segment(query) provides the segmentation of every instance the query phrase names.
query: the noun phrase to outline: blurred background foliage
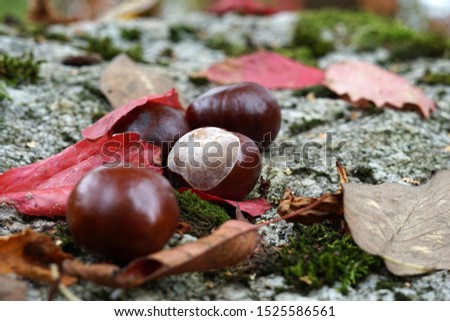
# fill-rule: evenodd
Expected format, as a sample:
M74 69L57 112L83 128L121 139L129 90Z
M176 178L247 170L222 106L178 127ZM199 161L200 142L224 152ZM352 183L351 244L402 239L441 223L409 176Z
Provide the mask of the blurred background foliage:
M424 30L430 28L436 31L444 32L450 35L450 0L281 0L291 4L296 2L300 8L311 9L326 7L355 8L365 9L383 15L395 16L399 18L412 28ZM64 10L85 7L114 6L116 4L121 2L144 1L141 0L41 0L0 0L0 21L4 22L13 19L17 19L23 22L28 22L27 9L32 2L49 2L53 8ZM181 14L187 11L203 10L213 3L219 1L209 0L159 0L162 14ZM269 2L274 0L257 0L261 2Z

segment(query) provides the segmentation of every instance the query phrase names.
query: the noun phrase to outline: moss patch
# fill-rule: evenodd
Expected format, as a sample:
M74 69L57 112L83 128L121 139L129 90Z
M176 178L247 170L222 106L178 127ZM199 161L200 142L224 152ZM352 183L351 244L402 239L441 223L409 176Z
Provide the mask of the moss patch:
M0 52L0 78L5 80L5 82L14 86L26 83L36 83L39 78L39 72L40 64L44 61L40 60L35 60L32 52L25 53L20 56L11 56L5 53Z
M233 57L242 55L250 53L256 51L256 48L248 47L244 46L240 44L230 42L229 40L224 37L218 36L210 37L205 39L204 44L209 48L213 49L222 50L227 56L231 56Z
M142 34L141 30L140 30L136 28L124 28L120 30L120 34L122 38L122 39L130 41L137 41L141 39Z
M219 226L231 218L222 207L204 200L203 200L191 191L186 191L182 193L176 192L176 196L178 200L181 211L181 219L189 223L193 229L192 234L199 237L210 234L212 228Z
M420 82L426 84L431 85L435 85L437 84L450 86L450 74L446 73L433 73L429 71L427 71L425 75L421 78Z
M337 45L348 45L359 51L370 51L382 47L390 49L390 61L412 59L419 57L434 57L443 56L450 48L449 40L440 35L414 31L398 20L381 17L371 13L362 11L351 11L336 9L321 9L323 10L306 11L301 13L295 29L292 45L294 47L302 47L306 46L311 49L315 56L319 57L333 50L333 43Z
M97 53L101 55L105 60L111 60L116 56L123 53L127 54L130 58L136 61L143 61L143 49L141 45L132 46L127 49L122 49L115 46L111 37L99 37L101 38L87 36L83 36L80 38L86 42L82 49L91 52Z
M290 58L298 61L307 65L310 65L316 67L317 65L317 60L312 51L310 48L303 46L299 47L293 48L279 48L275 49L275 52Z
M298 232L297 237L291 239L291 244L283 248L281 258L284 267L283 272L287 282L306 292L312 289L319 288L325 285L332 285L336 282L341 282L340 291L345 294L348 290L348 287L356 284L378 268L382 266L382 259L368 254L361 250L353 241L350 235L341 233L335 226L328 226L317 224L310 226L298 226Z
M322 125L326 123L324 120L315 118L307 120L303 118L298 122L292 123L289 127L289 132L293 135L297 135L301 133L309 130L315 127Z

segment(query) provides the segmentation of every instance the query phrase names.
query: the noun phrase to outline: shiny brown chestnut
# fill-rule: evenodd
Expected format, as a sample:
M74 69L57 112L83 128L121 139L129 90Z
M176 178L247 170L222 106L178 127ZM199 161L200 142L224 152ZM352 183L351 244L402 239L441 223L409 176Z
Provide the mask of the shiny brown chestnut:
M160 250L174 233L178 225L179 215L178 203L170 183L162 176L150 169L117 167L113 168L101 167L84 176L71 193L68 202L66 215L69 229L76 242L86 249L100 253L120 263L126 263L137 257Z
M220 127L233 132L237 132L245 135L253 139L261 149L267 148L276 137L279 131L281 122L281 114L279 105L276 99L272 93L264 87L256 83L244 82L212 88L196 99L188 108L186 112L186 118L192 129L208 126Z
M216 127L204 127L192 131L180 138L168 155L168 167L171 172L179 176L193 188L227 199L236 200L241 200L248 195L255 185L260 177L262 165L260 152L254 141L239 133L235 133Z
M162 148L163 159L165 159L173 145L180 137L190 131L190 128L186 119L180 110L168 106L158 105L151 105L138 108L129 113L115 124L113 130L114 133L135 132L139 133L142 139Z

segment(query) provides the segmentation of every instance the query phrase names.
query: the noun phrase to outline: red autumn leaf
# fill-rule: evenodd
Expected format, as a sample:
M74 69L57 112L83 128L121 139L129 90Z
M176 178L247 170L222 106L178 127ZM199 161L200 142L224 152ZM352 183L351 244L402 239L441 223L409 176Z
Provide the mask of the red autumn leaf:
M133 101L109 113L87 128L83 130L82 134L84 138L91 139L91 140L96 139L110 132L115 124L133 110L137 108L155 105L162 105L167 106L184 111L178 99L178 94L174 88L163 95L152 95L140 98Z
M268 210L272 208L272 206L266 199L262 198L253 199L241 201L237 201L224 199L204 192L199 190L187 188L182 188L178 191L182 193L187 190L190 190L197 195L202 199L208 201L216 202L230 205L234 207L238 205L241 211L249 214L250 216L255 217L261 216L263 214Z
M269 15L277 12L286 11L291 11L298 10L303 8L303 1L297 0L215 0L212 4L208 9L208 11L217 14L221 15L228 12L238 12L242 14Z
M115 134L113 137L103 136L94 141L85 139L69 147L58 154L30 165L11 169L0 176L0 203L5 203L14 206L16 210L24 214L49 217L65 215L66 201L75 184L88 172L95 168L104 164L119 163L128 163L132 166L143 166L154 169L162 173L162 169L157 167L160 163L160 148L146 142L140 141L138 133Z
M428 118L430 114L436 107L433 101L426 97L422 90L413 86L406 80L395 74L377 66L363 62L357 61L349 61L332 65L327 68L325 72L325 85L331 90L345 99L359 107L368 108L370 101L379 108L386 107L397 109L415 109L420 111L425 118Z
M220 63L212 65L207 71L207 77L210 81L222 84L229 84L239 82L256 82L270 89L299 89L320 84L323 82L324 74L322 70L304 65L284 56L272 52L264 51L259 51L252 54L242 56L238 58L230 58Z

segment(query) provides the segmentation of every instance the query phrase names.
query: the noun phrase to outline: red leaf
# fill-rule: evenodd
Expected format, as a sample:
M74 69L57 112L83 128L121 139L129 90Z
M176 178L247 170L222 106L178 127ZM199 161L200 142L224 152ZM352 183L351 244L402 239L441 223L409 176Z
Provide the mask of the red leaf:
M413 86L406 80L395 74L380 67L363 62L357 61L349 61L332 65L328 67L325 73L325 85L337 94L343 96L352 103L360 107L367 107L370 101L379 108L388 107L398 109L418 109L426 119L436 107L433 101L426 97L422 90Z
M0 203L5 203L13 206L21 213L31 215L48 216L52 217L57 215L61 216L65 215L66 201L75 184L88 172L95 168L104 164L119 163L128 163L132 166L142 166L156 170L162 174L162 169L157 167L160 163L160 148L139 140L139 135L132 133L114 135L113 137L104 136L92 141L85 139L69 147L60 153L44 160L25 166L11 169L0 176Z
M270 1L252 0L216 0L207 10L211 12L220 15L229 12L238 12L243 14L269 15L277 12L286 11L291 11L298 10L303 8L303 1L297 0L274 0Z
M114 125L128 113L137 108L154 105L162 105L172 107L184 111L184 109L181 105L178 99L178 94L174 88L163 95L152 95L140 98L133 101L109 113L87 128L83 130L82 134L84 138L91 139L91 140L96 139L111 131Z
M199 190L188 188L181 188L178 190L182 193L187 190L190 190L204 200L227 204L236 207L237 204L241 211L249 214L250 216L255 217L261 216L263 214L268 210L272 208L272 206L266 199L262 198L253 199L241 201L237 201L224 199L204 192Z
M260 51L253 54L242 56L238 58L230 58L221 63L213 65L207 70L207 78L211 81L221 84L227 84L239 82L256 82L270 89L299 89L320 84L323 82L324 74L322 70L301 64L293 60L275 53L264 51Z

